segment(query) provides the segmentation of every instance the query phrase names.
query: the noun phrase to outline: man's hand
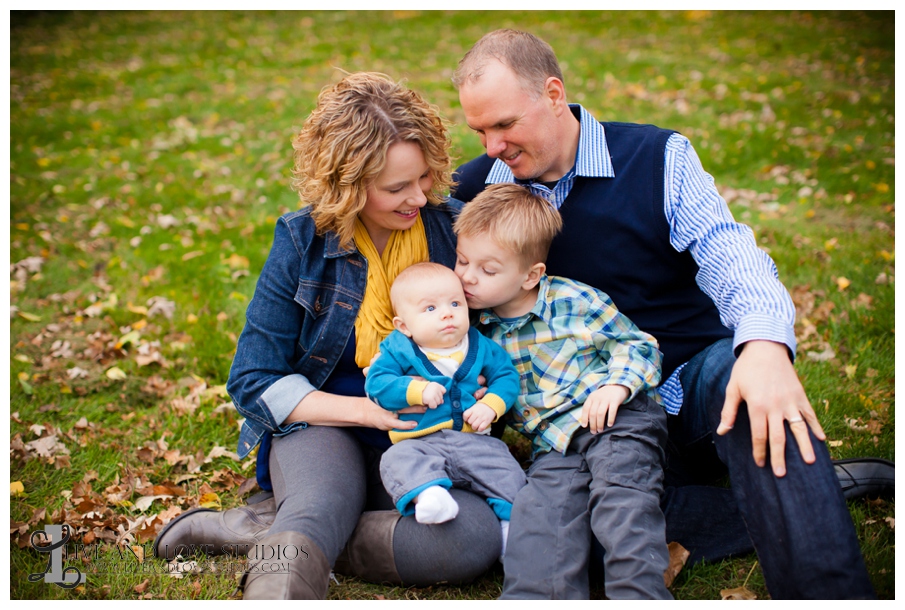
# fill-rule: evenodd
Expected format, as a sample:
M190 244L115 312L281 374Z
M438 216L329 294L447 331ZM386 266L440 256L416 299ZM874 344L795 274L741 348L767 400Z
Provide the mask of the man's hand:
M482 432L496 419L497 415L493 409L482 403L477 403L463 413L463 420L471 426L476 432Z
M815 455L808 434L808 426L819 440L825 440L825 435L811 406L791 362L785 345L768 341L751 341L746 343L733 368L726 390L726 395L717 434L723 435L733 428L740 402L745 400L750 421L754 460L758 466L765 466L768 443L773 472L778 478L786 474L784 453L786 440L784 422L788 421L804 461L809 464L815 462Z
M627 387L620 385L606 385L591 393L583 406L580 417L579 422L582 427L590 427L591 434L597 434L604 431L606 425L613 426L619 406L629 397L630 391Z
M422 400L424 405L431 409L434 409L442 403L446 390L444 386L436 382L430 382L425 388L422 393Z

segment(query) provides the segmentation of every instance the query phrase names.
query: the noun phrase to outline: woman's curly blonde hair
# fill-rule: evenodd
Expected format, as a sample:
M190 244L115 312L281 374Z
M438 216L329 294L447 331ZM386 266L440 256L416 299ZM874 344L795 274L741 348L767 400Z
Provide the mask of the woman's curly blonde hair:
M451 185L451 160L449 154L450 143L447 129L436 107L427 103L419 94L379 73L352 73L334 85L325 87L318 96L317 105L293 141L294 159L292 186L298 193L304 205L310 205L318 234L330 231L336 233L344 247L351 245L355 220L366 204L367 190L384 168L388 149L396 142L415 142L423 152L434 185L427 197L429 203L440 204Z

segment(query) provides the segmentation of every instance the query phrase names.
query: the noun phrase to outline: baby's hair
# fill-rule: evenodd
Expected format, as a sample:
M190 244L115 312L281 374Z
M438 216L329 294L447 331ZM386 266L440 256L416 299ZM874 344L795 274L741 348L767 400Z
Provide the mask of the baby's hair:
M454 225L454 231L459 236L473 237L487 234L500 246L514 253L519 257L522 268L526 269L539 262L545 262L553 239L562 229L562 220L560 214L549 202L519 184L506 184L490 185L465 206Z
M411 287L413 283L441 277L447 277L452 279L458 285L460 285L460 281L454 272L449 268L439 264L430 262L424 262L415 264L408 267L398 274L391 287L390 297L394 312L398 313L398 304L402 291Z

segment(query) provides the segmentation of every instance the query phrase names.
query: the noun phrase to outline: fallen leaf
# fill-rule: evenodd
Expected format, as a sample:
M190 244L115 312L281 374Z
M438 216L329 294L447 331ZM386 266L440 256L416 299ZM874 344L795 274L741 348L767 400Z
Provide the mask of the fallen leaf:
M203 508L208 508L221 509L221 502L219 497L215 492L210 492L202 495L199 501L199 506Z
M833 349L828 347L821 352L812 351L808 351L807 354L808 358L814 361L821 362L830 360L835 358L836 354Z
M836 279L836 283L839 291L843 291L847 289L851 284L851 280L841 276Z
M893 517L887 517L884 519L891 529L894 529L895 525L895 518Z
M20 481L15 481L10 484L10 494L16 496L20 495L24 493L24 484Z
M168 494L166 495L157 495L143 496L139 498L135 501L134 506L134 510L141 512L146 511L152 504L156 500L174 497Z
M856 365L845 365L844 369L847 379L853 379L856 373L858 366Z
M743 586L731 589L724 589L720 591L721 599L726 600L754 600L758 599L756 595L745 587Z
M667 588L671 587L676 577L681 571L691 553L677 542L671 542L668 544L669 558L669 563L664 575L664 581Z
M143 594L149 586L149 579L145 579L142 583L133 587L133 591L139 594Z
M839 440L830 440L826 443L831 447L839 447L843 445L843 441Z
M149 318L153 317L158 314L164 315L167 319L171 319L174 313L176 306L174 302L160 296L153 296L146 302L150 307L147 314Z
M115 380L122 380L127 378L126 373L119 368L114 366L107 370L104 374L109 378Z
M34 322L40 321L41 317L37 315L26 312L20 311L17 312L20 317L29 321Z

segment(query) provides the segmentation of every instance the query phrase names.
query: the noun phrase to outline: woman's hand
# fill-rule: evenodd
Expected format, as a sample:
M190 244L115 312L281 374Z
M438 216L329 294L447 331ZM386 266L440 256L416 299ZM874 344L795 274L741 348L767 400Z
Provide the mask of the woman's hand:
M363 404L365 422L364 426L386 431L393 429L408 430L415 428L417 425L417 421L405 421L398 418L396 413L388 410L384 409L372 401L366 398L362 398ZM425 407L416 407L422 411L424 411Z

